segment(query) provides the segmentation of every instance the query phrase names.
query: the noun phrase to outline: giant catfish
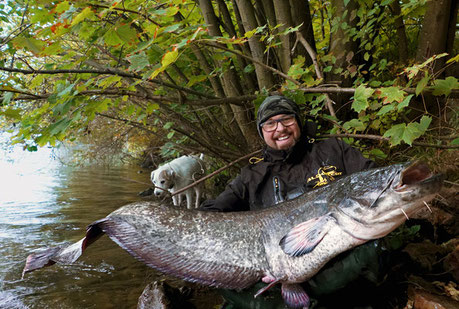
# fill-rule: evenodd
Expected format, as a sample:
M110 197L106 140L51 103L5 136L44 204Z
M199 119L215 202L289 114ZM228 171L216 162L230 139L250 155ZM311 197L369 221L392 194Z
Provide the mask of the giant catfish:
M133 256L149 266L169 275L208 286L230 289L243 289L251 286L261 280L268 284L258 294L275 284L280 283L283 298L287 306L294 308L308 308L309 297L299 284L311 278L332 258L345 251L371 240L383 237L403 223L408 217L432 199L441 187L442 180L440 175L433 175L425 163L401 164L367 170L344 177L330 184L265 210L225 213L207 212L174 208L153 202L140 202L127 205L113 212L106 217L89 225L85 237L78 242L65 248L54 247L28 256L23 273L56 263L73 263L84 250L104 233Z

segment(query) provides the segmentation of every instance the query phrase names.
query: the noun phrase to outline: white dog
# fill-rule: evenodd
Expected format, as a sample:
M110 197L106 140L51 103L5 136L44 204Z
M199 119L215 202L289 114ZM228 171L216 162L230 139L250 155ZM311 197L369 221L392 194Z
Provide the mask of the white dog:
M191 155L185 155L171 161L159 167L151 173L151 180L155 186L154 193L158 197L163 195L167 191L173 193L191 184L205 174L204 162L202 160L204 155L202 153L199 157ZM200 200L202 188L202 183L201 183L177 195L172 196L174 206L179 206L181 203L183 194L186 195L188 209L192 208L193 190L195 194L195 207L198 208Z

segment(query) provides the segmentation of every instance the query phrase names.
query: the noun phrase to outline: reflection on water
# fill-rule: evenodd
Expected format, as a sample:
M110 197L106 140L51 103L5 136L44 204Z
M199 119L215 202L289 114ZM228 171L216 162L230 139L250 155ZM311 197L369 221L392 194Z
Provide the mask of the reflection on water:
M148 170L141 174L138 167L115 167L91 166L79 168L71 168L60 165L58 161L53 160L49 149L41 149L35 153L29 153L16 148L6 151L0 150L0 308L135 308L139 296L144 287L155 275L154 271L138 262L105 236L88 249L76 265L57 265L27 274L25 278L21 280L21 272L27 255L44 247L59 245L69 241L77 241L83 237L87 224L101 218L122 205L141 199L136 193L145 189L149 180Z

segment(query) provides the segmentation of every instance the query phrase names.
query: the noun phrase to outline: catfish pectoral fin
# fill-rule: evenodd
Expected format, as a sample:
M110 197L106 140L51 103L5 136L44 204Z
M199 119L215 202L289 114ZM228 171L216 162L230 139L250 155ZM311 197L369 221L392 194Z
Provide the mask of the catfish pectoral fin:
M306 309L309 308L310 300L307 294L299 284L291 284L283 283L281 287L282 295L284 300L288 307L293 308L302 308Z
M317 217L301 223L294 227L280 240L279 244L283 251L291 256L300 256L311 252L320 242L327 233L330 227L327 223L332 219L330 215Z

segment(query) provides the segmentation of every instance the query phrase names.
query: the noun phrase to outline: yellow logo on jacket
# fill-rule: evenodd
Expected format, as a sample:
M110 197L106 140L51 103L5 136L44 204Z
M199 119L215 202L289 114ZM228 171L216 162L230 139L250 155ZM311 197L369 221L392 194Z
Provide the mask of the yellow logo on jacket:
M319 167L317 175L314 176L307 179L308 183L312 181L317 180L317 181L313 188L319 187L327 184L330 182L335 180L334 176L337 176L342 175L342 172L336 171L336 166L325 166L320 168Z

